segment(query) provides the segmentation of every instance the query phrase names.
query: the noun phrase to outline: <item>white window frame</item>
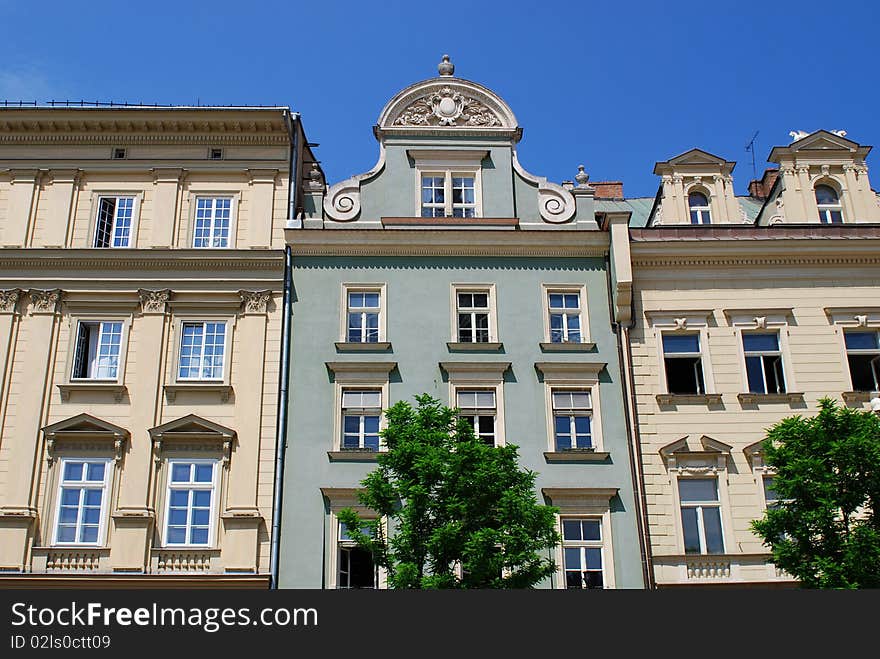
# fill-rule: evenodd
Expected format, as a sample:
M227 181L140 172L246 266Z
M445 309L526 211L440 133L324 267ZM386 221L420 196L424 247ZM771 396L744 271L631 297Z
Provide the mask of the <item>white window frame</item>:
M353 488L321 488L321 493L326 499L329 510L329 514L325 516L324 536L328 544L325 548L326 562L324 566L325 583L328 589L339 589L339 574L340 558L339 553L340 539L339 535L340 524L337 512L345 508L353 508L364 521L374 521L377 517L375 512L363 506L358 499L358 490ZM377 566L378 575L376 589L387 589L387 571L383 568ZM383 518L381 522L383 531L387 539L388 527L387 519Z
M383 419L384 415L383 403L385 396L382 387L368 386L353 386L349 385L341 387L340 396L340 425L341 431L338 439L340 451L370 451L364 444L365 433L364 420L365 416L374 416L378 417L377 435L384 427ZM345 394L356 392L379 394L379 405L375 407L345 407ZM345 427L344 420L346 416L355 416L359 417L358 447L346 447L344 443ZM377 451L383 450L384 446L383 440L379 436ZM347 415L346 410L357 413L355 414ZM368 412L375 412L374 415Z
M194 192L191 198L191 226L189 246L195 249L231 249L235 247L235 242L237 220L238 200L237 195L226 193ZM216 200L228 200L230 204L227 243L226 245L216 247L212 244L204 246L196 246L196 226L198 215L198 202L204 199L212 199L209 234L209 242L213 244L216 216Z
M553 393L569 391L589 393L591 408L591 435L593 452L600 453L605 451L603 438L601 401L599 377L606 364L591 362L539 362L535 366L543 375L547 449L551 453L561 453L557 450L555 438L555 420L553 400Z
M218 458L195 458L175 457L166 459L164 465L166 470L165 479L165 491L164 513L161 534L163 548L212 548L216 546L217 520L217 514L219 502L222 460ZM211 493L211 504L209 514L208 541L204 544L182 543L170 543L168 539L171 493L173 489L199 490L203 491L208 489ZM173 466L178 463L193 464L209 464L213 465L212 478L211 484L194 483L182 484L177 488L172 481ZM190 518L190 503L187 507L187 530L186 537L189 538Z
M497 327L496 284L487 284L475 283L471 284L459 283L452 283L451 288L451 342L456 344L463 343L470 345L487 345L499 342ZM487 294L488 298L488 341L484 342L469 341L465 342L460 341L459 334L459 314L458 293L468 293ZM472 328L472 336L474 336L473 332L476 328ZM477 312L467 312L472 314Z
M700 378L697 391L693 393L682 393L678 392L672 395L704 395L708 393L708 389L704 357L705 354L704 333L700 331L688 330L680 331L663 331L660 335L659 347L661 355L662 371L663 378L662 382L664 393L670 393L666 365L666 355L663 338L667 336L680 336L689 335L698 337L699 347L699 351L695 352L667 353L671 355L670 359L683 358L699 358ZM699 390L700 381L702 381L702 391Z
M784 394L788 392L789 388L786 370L786 362L782 348L781 332L777 330L751 330L739 332L740 344L743 355L743 367L746 373L745 387L743 391L755 394ZM782 380L782 391L767 391L767 376L764 357L778 357L779 361ZM756 351L746 350L745 343L746 337L757 335L775 336L777 343L777 350L762 350ZM752 392L748 377L748 366L746 360L751 357L759 357L761 363L763 391ZM781 384L777 381L777 387Z
M353 390L377 390L381 393L380 402L379 429L380 433L386 426L385 411L389 406L389 381L390 373L396 366L396 362L332 362L325 365L334 373L334 394L331 448L332 452L342 452L343 420L343 392ZM387 447L380 436L379 445L379 452L387 451Z
M122 316L104 314L76 313L69 316L68 329L69 337L68 341L67 360L64 383L73 384L104 383L120 383L124 381L124 377L128 351L127 346L130 332L131 316ZM77 359L77 347L80 323L99 324L104 323L122 323L119 353L117 357L117 376L113 378L77 378L72 376Z
M573 284L551 284L543 283L541 287L543 316L544 338L544 343L552 343L552 337L550 325L550 294L577 294L579 298L579 307L577 311L580 325L580 342L564 341L556 345L563 345L574 343L590 343L588 304L586 286ZM566 339L568 334L566 320Z
M453 407L457 407L460 411L459 418L468 417L479 417L492 416L492 429L493 447L501 446L498 442L498 398L497 387L481 387L459 386L454 389L454 397ZM479 406L462 408L458 407L459 397L463 393L491 393L493 397L493 404L492 408ZM480 433L475 419L474 428L474 434L477 440L485 441L485 437Z
M577 450L581 448L588 448L595 451L594 422L594 409L592 401L592 391L590 387L583 388L550 386L552 441L552 450L557 452L571 450ZM556 407L554 394L586 394L589 400L589 406L583 409L574 407ZM569 433L575 444L565 449L560 449L557 442L556 431L556 415L568 417L569 423ZM576 442L576 434L575 421L576 417L585 417L589 419L590 425L590 447L577 447Z
M479 170L464 171L461 167L454 170L420 170L419 177L419 200L418 217L427 220L442 218L471 219L482 217ZM435 202L423 202L422 197L424 178L443 178L443 185L444 201L442 205ZM453 199L454 182L455 178L468 178L473 181L474 203L461 202L456 203ZM443 211L442 215L423 216L422 211L427 208ZM473 209L473 215L469 216L463 214L456 217L455 211Z
M143 193L139 191L120 191L118 192L95 192L93 196L93 206L91 214L91 223L88 247L95 249L130 249L136 247L140 211ZM120 198L132 199L131 222L129 229L129 237L126 245L114 246L113 242L118 218L119 202ZM98 238L98 227L103 199L115 199L114 217L110 229L110 244L105 247L96 245Z
M605 538L605 524L604 515L580 515L566 514L557 516L558 520L562 551L562 560L561 564L563 587L568 591L567 578L568 569L565 564L565 549L580 549L581 559L586 567L586 549L599 549L602 566L602 589L607 589ZM564 525L565 521L595 521L599 523L600 540L566 540L564 536Z
M743 334L769 334L776 333L778 340L778 346L781 359L785 390L778 395L782 396L797 396L797 387L790 347L790 320L793 316L793 310L789 308L725 309L724 313L733 329L736 341L741 381L741 393L754 396L764 396L769 394L751 393L745 359L747 355L745 349L743 339ZM770 395L777 395L772 391Z
M712 220L711 215L712 197L708 191L701 187L696 186L688 189L686 193L686 201L688 208L688 215L690 224L694 226L712 225ZM707 202L705 206L690 206L690 195L693 193L701 194L706 198ZM698 222L693 222L692 212L697 212Z
M354 343L365 346L375 345L387 341L386 321L387 313L387 283L362 283L346 282L341 285L341 303L340 326L339 332L340 342L349 344ZM379 297L378 320L378 338L376 342L350 342L348 335L348 305L349 293L377 293Z
M456 408L458 390L494 390L496 411L495 424L495 447L504 446L506 442L505 435L504 392L503 379L504 373L509 367L510 363L478 362L445 362L440 365L448 373L448 407Z
M864 391L866 390L856 390L852 376L852 370L849 363L849 356L875 356L872 360L874 377L875 380L873 389L867 391L872 392L880 392L880 349L849 349L846 345L846 335L852 333L857 333L874 334L880 344L880 328L864 326L866 327L849 328L843 329L841 333L843 341L843 347L845 355L846 373L850 383L850 391Z
M429 223L432 219L453 218L452 177L474 177L474 218L484 217L482 193L482 160L488 156L488 150L473 150L433 149L429 150L407 149L407 155L414 160L415 187L414 216ZM437 217L421 218L422 204L422 176L444 177L444 215Z
M177 383L229 383L229 366L231 362L232 320L226 316L220 317L191 317L179 318L176 323L177 335L175 342L175 359L173 365L173 381ZM209 323L224 324L225 329L224 336L224 342L223 363L221 367L221 378L190 377L180 378L180 363L182 352L185 325L198 324L203 324L202 347L201 360L204 356L204 326Z
M677 504L677 517L679 522L682 551L685 555L693 556L725 555L728 551L728 544L725 529L725 513L722 507L721 484L717 474L708 475L704 474L675 478L675 485ZM713 501L682 501L679 488L681 481L708 480L714 481L717 500ZM703 508L718 508L719 522L721 533L722 552L707 552L705 527L703 519ZM681 517L683 508L695 508L697 512L697 522L700 547L700 552L687 554L684 533L684 526Z
M92 458L80 456L64 456L58 462L58 482L56 490L55 511L51 536L53 546L74 547L101 547L106 544L107 520L109 507L108 502L110 497L112 473L115 463L112 458ZM89 463L104 463L103 481L100 487L102 494L100 516L97 537L95 542L59 542L58 534L62 503L62 492L65 486L83 489L99 489L89 481L64 481L65 465L70 462ZM81 523L81 502L78 507L77 530L78 537Z
M657 392L661 396L671 396L668 390L663 343L663 335L668 334L694 332L699 333L700 351L704 390L704 395L717 396L709 347L708 334L709 320L714 314L713 310L703 310L663 311L645 310L645 315L652 330L656 346L658 382Z
M334 526L335 550L335 572L334 589L352 589L349 587L344 587L340 584L341 580L342 572L343 550L358 547L354 541L342 539L342 524L334 512L332 518ZM373 589L377 590L382 587L382 580L380 575L383 571L374 561L374 584ZM364 522L374 522L377 516L368 516L360 515ZM384 519L382 523L384 529Z
M843 208L841 190L839 186L830 182L826 179L820 179L814 183L812 188L813 194L813 200L816 205L820 224L832 225L845 223L845 218ZM816 192L816 187L827 187L834 191L837 198L837 204L820 204L817 197ZM840 222L834 222L831 215L834 211L840 214Z

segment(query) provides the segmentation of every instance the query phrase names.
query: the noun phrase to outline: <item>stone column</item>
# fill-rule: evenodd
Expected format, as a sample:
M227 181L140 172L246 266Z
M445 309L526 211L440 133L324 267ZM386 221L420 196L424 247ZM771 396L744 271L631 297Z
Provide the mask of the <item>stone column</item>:
M797 177L799 194L803 210L803 214L801 222L818 223L818 208L810 180L808 166L797 166Z
M683 178L680 176L674 176L672 180L672 188L674 197L673 202L674 202L675 216L670 223L681 224L690 224L690 216L684 192Z
M37 194L37 190L41 177L41 171L34 169L28 170L10 170L11 178L7 206L7 215L3 235L3 246L10 247L25 247L32 222Z
M132 438L123 464L117 507L113 512L113 531L110 560L111 566L115 571L141 571L145 569L155 522L155 515L150 489L152 470L152 442L147 430L157 425L157 407L162 385L163 357L167 327L166 307L171 291L166 290L139 290L141 314L134 319L130 333L129 346L133 346L136 354L136 372L133 377L126 373L126 382L131 402L129 428Z
M144 237L134 244L138 247L165 248L177 246L175 232L176 226L178 190L184 170L177 168L156 168L152 170L155 189L153 204L152 231L150 236Z
M46 211L43 215L45 219L45 226L41 227L41 238L37 246L62 248L67 247L74 199L77 185L81 171L75 169L71 170L51 170L52 184L45 195Z
M718 213L718 223L728 223L734 221L729 215L729 210L726 201L726 197L723 179L722 175L713 175L713 187L716 203L714 204L716 212Z
M241 352L236 360L237 370L235 381L235 425L237 440L229 465L228 490L225 509L222 516L225 530L223 552L223 563L226 571L253 572L257 571L258 532L262 520L257 504L257 494L261 437L267 318L268 306L271 302L271 291L241 291L243 310L236 324L236 347Z
M251 187L248 200L249 209L248 216L248 234L246 247L269 248L272 243L272 227L274 215L274 201L275 181L278 173L278 169L248 169L249 181Z
M14 409L14 419L8 415L4 420L2 454L7 466L6 483L0 490L0 568L23 569L27 563L27 555L34 536L37 511L35 505L36 481L41 469L41 430L45 417L46 402L50 394L48 390L49 374L55 349L55 339L61 290L30 290L31 311L26 320L27 326L26 336L19 335L19 340L13 348L12 364L16 364L20 379L9 378L7 400Z
M843 165L844 176L846 183L846 188L850 194L845 195L848 199L850 212L845 215L844 222L863 222L868 221L868 212L863 203L863 194L856 176L855 167L851 164L847 163Z

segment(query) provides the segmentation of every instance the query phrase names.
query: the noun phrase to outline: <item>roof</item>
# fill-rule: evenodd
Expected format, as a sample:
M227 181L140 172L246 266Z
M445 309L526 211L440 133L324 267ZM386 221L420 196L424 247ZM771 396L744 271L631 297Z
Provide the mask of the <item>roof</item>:
M620 200L605 200L599 199L595 201L595 211L604 213L611 212L631 212L630 226L638 228L646 226L649 215L654 203L654 197L643 197Z

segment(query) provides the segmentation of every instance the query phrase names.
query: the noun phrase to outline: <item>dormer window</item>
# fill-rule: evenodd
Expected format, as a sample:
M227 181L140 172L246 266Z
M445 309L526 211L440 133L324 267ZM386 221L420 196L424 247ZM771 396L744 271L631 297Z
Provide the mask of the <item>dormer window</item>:
M476 180L474 175L448 171L444 172L422 174L421 181L421 209L420 216L425 218L434 217L447 217L472 218L477 216L476 191Z
M688 202L690 213L691 224L698 225L711 223L711 218L708 199L706 195L700 192L691 192L688 196Z
M842 212L839 196L836 190L828 185L817 185L815 188L815 196L817 204L820 222L826 224L838 224L843 223Z

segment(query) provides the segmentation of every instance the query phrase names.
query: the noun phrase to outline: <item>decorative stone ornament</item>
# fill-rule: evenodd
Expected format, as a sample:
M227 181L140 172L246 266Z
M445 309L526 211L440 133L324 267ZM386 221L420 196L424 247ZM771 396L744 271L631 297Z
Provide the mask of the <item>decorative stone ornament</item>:
M138 292L143 313L164 313L166 309L166 303L170 300L171 292L169 289L157 290L152 290L140 289Z
M61 289L54 289L52 290L30 290L30 298L33 306L32 313L56 313L58 305L61 298Z
M575 177L579 187L586 187L589 180L589 175L585 173L585 165L578 165L578 172Z
M20 289L13 289L9 290L0 290L0 312L5 313L9 313L14 312L21 293Z
M461 125L475 127L493 127L502 125L501 119L489 108L478 100L464 95L450 86L443 86L409 104L394 121L394 126L456 126L460 120Z
M438 65L438 71L441 76L450 76L454 75L454 71L455 69L454 64L451 63L449 55L445 54L442 57L442 61Z
M266 313L268 304L271 294L269 290L259 291L249 291L241 290L239 292L243 305L245 314L261 314Z

